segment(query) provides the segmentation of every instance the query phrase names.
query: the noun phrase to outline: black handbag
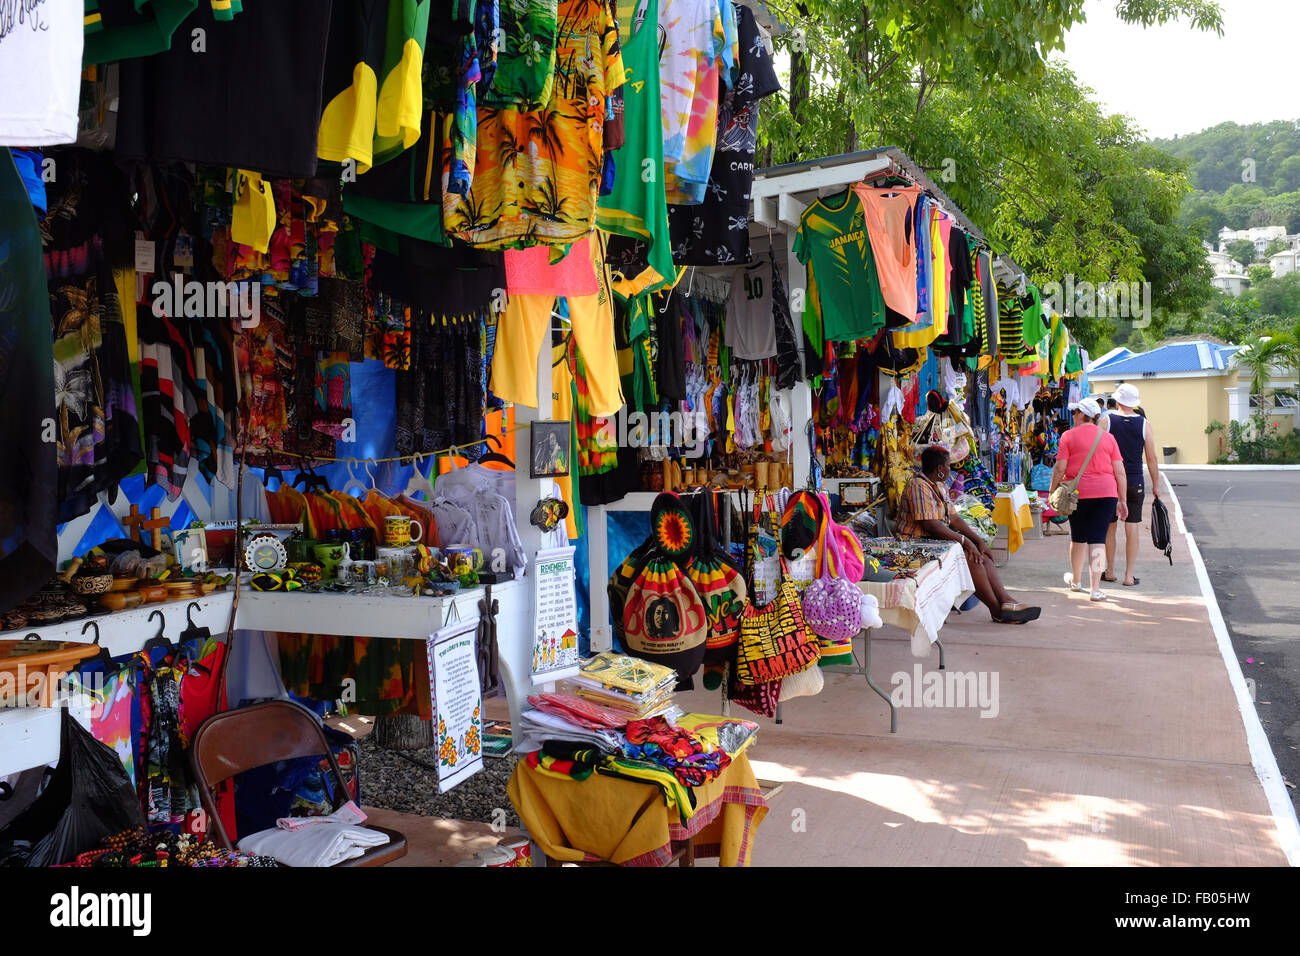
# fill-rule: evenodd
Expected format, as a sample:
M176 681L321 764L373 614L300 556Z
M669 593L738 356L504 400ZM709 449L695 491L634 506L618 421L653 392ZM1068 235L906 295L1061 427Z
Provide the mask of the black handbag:
M1156 549L1162 551L1172 567L1172 551L1170 521L1167 508L1159 497L1153 499L1152 506L1151 535L1153 543Z

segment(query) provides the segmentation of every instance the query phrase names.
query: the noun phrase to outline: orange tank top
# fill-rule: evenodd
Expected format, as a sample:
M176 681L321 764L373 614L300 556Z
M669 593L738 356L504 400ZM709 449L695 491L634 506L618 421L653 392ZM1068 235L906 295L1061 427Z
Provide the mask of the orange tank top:
M915 247L911 234L911 224L914 218L915 204L921 192L920 186L875 188L859 183L853 187L861 202L883 297L887 306L913 322L917 314L917 267Z

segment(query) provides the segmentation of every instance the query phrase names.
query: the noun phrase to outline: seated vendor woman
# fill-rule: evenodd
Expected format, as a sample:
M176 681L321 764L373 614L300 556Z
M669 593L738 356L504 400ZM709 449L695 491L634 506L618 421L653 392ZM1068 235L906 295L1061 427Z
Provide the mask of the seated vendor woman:
M979 534L953 512L946 486L950 474L949 453L939 446L930 446L921 453L922 473L909 481L900 504L895 530L900 537L951 540L962 545L979 600L988 608L995 622L1020 624L1037 619L1042 609L1017 603L1001 584L994 564L992 552Z

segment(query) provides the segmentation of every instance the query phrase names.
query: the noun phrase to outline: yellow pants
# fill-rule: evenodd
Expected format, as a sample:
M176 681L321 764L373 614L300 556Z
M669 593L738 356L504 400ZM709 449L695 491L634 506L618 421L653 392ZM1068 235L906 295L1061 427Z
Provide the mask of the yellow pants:
M574 338L588 373L587 386L593 416L613 415L624 404L619 376L614 335L613 299L604 260L605 236L596 232L589 244L600 288L595 295L567 297ZM498 324L490 387L493 393L503 400L533 408L537 407L537 364L543 341L549 330L554 297L549 295L524 294L509 296L505 312Z

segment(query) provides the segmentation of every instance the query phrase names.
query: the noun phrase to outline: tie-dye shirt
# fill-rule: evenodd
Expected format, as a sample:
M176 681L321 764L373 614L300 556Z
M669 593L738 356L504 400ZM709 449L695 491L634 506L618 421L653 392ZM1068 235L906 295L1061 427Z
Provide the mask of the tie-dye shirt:
M667 189L669 204L693 204L702 202L711 164L716 137L721 75L724 65L723 54L729 47L720 0L663 0L659 19L661 38L660 69L661 110L664 134L664 164L668 171Z

